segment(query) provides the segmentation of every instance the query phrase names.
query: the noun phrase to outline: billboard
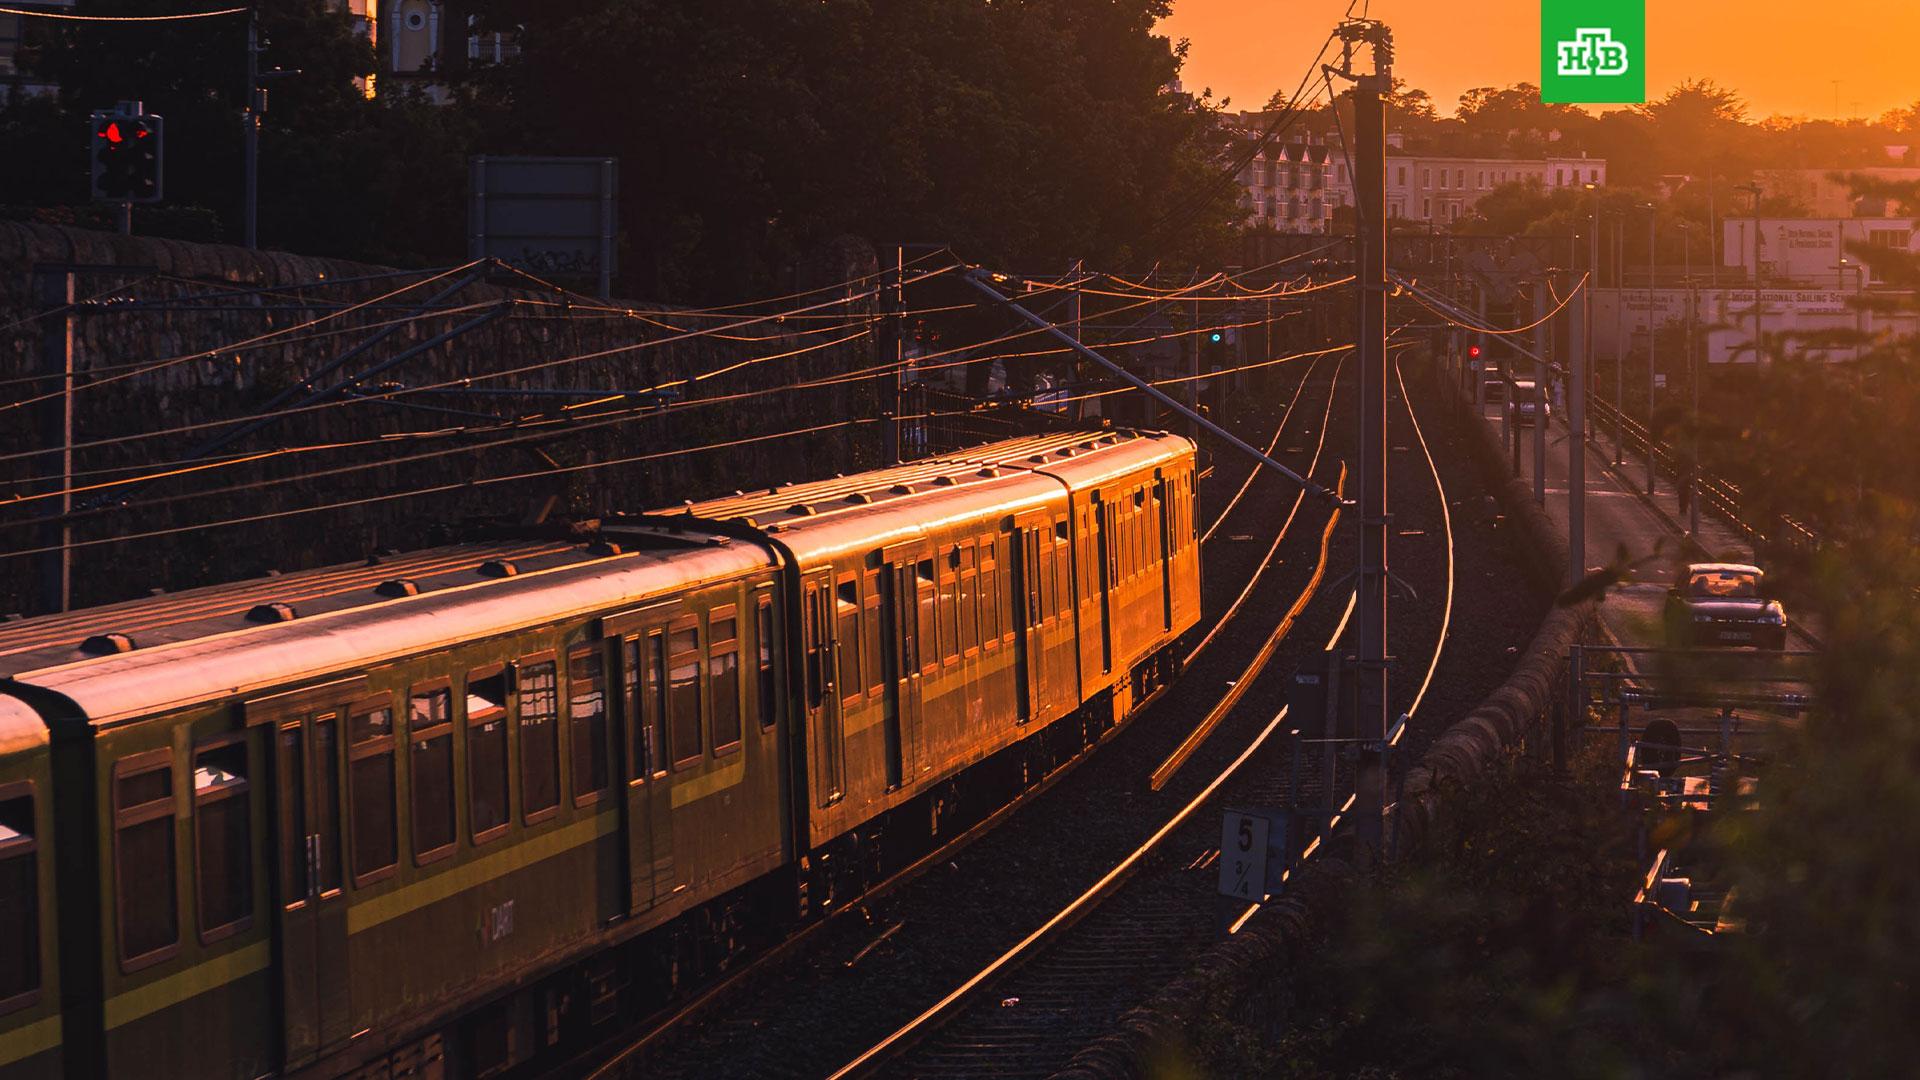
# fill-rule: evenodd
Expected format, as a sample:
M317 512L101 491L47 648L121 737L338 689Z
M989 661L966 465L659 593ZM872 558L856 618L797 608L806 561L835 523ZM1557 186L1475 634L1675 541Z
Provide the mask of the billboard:
M535 275L589 288L602 298L610 297L616 250L617 161L612 158L477 156L470 159L469 257L493 257Z

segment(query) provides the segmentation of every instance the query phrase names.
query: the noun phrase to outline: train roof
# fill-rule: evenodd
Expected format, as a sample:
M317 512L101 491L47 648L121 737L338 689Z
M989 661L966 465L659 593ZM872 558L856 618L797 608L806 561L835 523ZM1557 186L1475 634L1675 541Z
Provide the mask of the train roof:
M21 621L0 628L0 654L17 680L66 694L97 724L189 706L196 702L298 683L582 613L643 601L690 584L773 568L775 555L761 545L712 536L680 537L626 530L609 542L530 541L462 544L416 552L368 565L337 566ZM291 606L295 617L275 622L259 608L277 603ZM619 541L657 540L660 545L622 551ZM130 647L115 653L113 635L125 635Z
M806 564L854 546L871 549L914 539L942 521L1001 511L1009 514L1037 506L1067 490L1084 490L1190 452L1192 444L1176 435L1125 430L1094 432L1064 432L1014 439L863 473L766 489L654 511L650 516L670 521L682 518L737 524L764 531Z
M48 741L48 733L44 723L39 716L26 702L0 694L0 759L44 747Z
M1080 490L1190 451L1190 442L1162 432L1063 432L1011 440L865 473L767 489L611 520L593 537L553 537L463 543L151 597L0 624L0 674L67 695L97 724L288 685L582 613L644 601L689 585L776 567L779 556L754 538L763 531L803 559L855 545L870 549L922 535L928 523L998 509L1014 512L1070 489ZM0 749L8 745L20 704L0 695Z

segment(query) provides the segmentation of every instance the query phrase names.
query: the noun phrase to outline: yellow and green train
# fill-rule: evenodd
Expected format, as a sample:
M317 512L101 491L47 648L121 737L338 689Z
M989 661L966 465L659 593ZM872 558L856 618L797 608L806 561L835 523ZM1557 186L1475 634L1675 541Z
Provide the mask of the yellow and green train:
M741 947L817 915L1082 749L1176 669L1174 642L1200 615L1193 446L1172 434L1123 431L1036 436L854 476L787 486L534 535L488 539L0 625L0 1075L1 1078L488 1076L562 1060L721 965Z

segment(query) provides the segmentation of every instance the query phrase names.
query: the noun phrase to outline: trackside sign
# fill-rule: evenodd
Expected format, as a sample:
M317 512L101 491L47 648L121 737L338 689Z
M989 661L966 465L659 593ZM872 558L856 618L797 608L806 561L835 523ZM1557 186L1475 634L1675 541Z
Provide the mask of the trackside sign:
M1541 0L1541 88L1543 101L1553 103L1640 103L1646 100L1646 33L1645 0Z

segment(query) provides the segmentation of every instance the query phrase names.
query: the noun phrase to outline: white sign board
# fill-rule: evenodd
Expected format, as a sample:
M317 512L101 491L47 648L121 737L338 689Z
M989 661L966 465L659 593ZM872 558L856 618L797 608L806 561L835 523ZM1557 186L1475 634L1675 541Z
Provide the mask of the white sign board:
M1267 893L1268 839L1270 824L1265 816L1230 810L1224 813L1221 840L1219 891L1222 895L1250 901L1260 901Z

